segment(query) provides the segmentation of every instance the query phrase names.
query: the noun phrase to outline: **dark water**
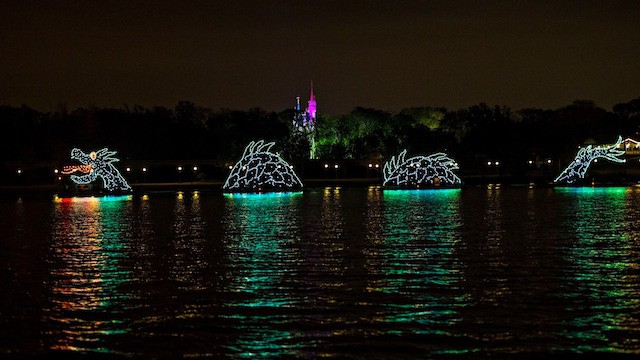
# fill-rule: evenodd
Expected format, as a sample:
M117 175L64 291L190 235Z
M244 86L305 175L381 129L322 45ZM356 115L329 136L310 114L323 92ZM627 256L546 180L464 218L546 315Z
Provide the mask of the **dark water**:
M4 199L0 203L0 354L37 355L68 351L114 355L172 358L185 356L240 357L439 357L464 358L549 353L613 352L619 354L640 354L640 191L631 189L574 189L478 188L460 190L383 192L377 188L325 188L292 195L225 196L217 193L155 193L125 201L55 202L51 199Z

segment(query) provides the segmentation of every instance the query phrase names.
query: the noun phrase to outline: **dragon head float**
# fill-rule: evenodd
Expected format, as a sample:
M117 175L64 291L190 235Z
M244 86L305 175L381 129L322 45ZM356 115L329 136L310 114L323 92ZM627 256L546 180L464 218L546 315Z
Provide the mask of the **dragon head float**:
M562 172L554 181L554 183L561 183L572 184L577 181L584 178L591 163L598 158L603 158L613 162L621 163L625 161L619 157L624 155L626 151L618 149L622 141L622 137L619 136L616 143L612 145L603 147L592 147L592 145L580 149L574 159Z
M113 164L120 160L112 156L116 155L116 151L110 151L106 148L88 153L88 154L77 148L71 149L71 159L76 160L82 164L80 165L65 166L62 172L64 174L70 174L71 180L77 184L87 184L93 182L99 177L103 179L103 187L108 191L127 191L132 190L130 186ZM75 175L80 172L83 175Z

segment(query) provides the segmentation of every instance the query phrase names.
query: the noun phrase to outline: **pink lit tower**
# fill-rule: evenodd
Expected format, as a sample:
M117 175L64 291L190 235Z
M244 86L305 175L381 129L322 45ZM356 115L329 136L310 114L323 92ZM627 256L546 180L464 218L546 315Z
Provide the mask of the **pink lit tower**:
M316 112L316 102L313 90L313 81L311 81L311 87L310 98L308 102L308 106L306 111L307 115L307 124L309 128L313 129L315 128Z
M315 138L317 105L313 90L313 83L311 80L311 90L307 108L305 111L301 111L300 101L300 97L296 96L296 103L294 107L294 112L292 120L292 124L298 135L305 136L309 142L310 148L310 153L309 155L310 159L316 159L316 147Z

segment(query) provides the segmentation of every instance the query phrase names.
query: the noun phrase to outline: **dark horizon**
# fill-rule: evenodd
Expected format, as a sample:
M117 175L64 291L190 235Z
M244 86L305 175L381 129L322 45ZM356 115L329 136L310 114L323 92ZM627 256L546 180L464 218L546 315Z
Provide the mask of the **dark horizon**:
M456 109L480 103L504 105L514 108L558 108L578 99L590 99L604 109L640 96L639 48L634 46L640 25L637 20L640 4L634 1L507 2L439 1L409 1L399 4L380 1L323 2L299 1L262 2L258 1L211 2L197 1L179 5L168 1L109 1L98 3L67 1L51 3L9 1L0 13L3 26L0 30L0 104L15 106L25 104L44 111L54 111L61 102L71 107L172 106L184 99L209 108L247 109L256 106L272 112L292 108L296 95L308 101L309 83L313 79L320 113L344 113L358 106L395 111L412 106L430 106Z

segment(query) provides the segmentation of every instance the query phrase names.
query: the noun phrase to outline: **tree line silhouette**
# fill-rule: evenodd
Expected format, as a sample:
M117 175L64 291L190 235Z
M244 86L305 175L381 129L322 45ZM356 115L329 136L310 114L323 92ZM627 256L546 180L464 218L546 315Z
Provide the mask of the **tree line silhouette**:
M397 112L358 107L348 113L338 115L318 114L315 136L318 162L341 160L364 164L382 162L406 148L410 155L446 151L460 163L462 174L480 173L486 167L487 161L499 161L505 173L524 174L530 165L552 160L556 163L568 162L578 147L588 140L597 143L612 143L618 135L635 137L640 127L640 98L613 106L612 111L605 110L589 100L579 100L558 109L523 109L515 111L505 106L490 106L483 103L456 110L434 107L407 108ZM10 163L28 164L45 161L66 161L69 157L69 150L74 147L90 150L105 147L118 151L121 158L133 160L177 160L186 159L231 162L236 160L249 141L261 139L276 141L278 149L294 163L308 163L309 145L307 136L296 131L292 123L296 110L290 109L277 113L254 108L245 111L224 109L215 110L182 100L174 108L137 106L120 108L85 107L69 111L63 104L55 112L41 112L24 105L20 107L0 106L1 142L4 174L11 172Z

